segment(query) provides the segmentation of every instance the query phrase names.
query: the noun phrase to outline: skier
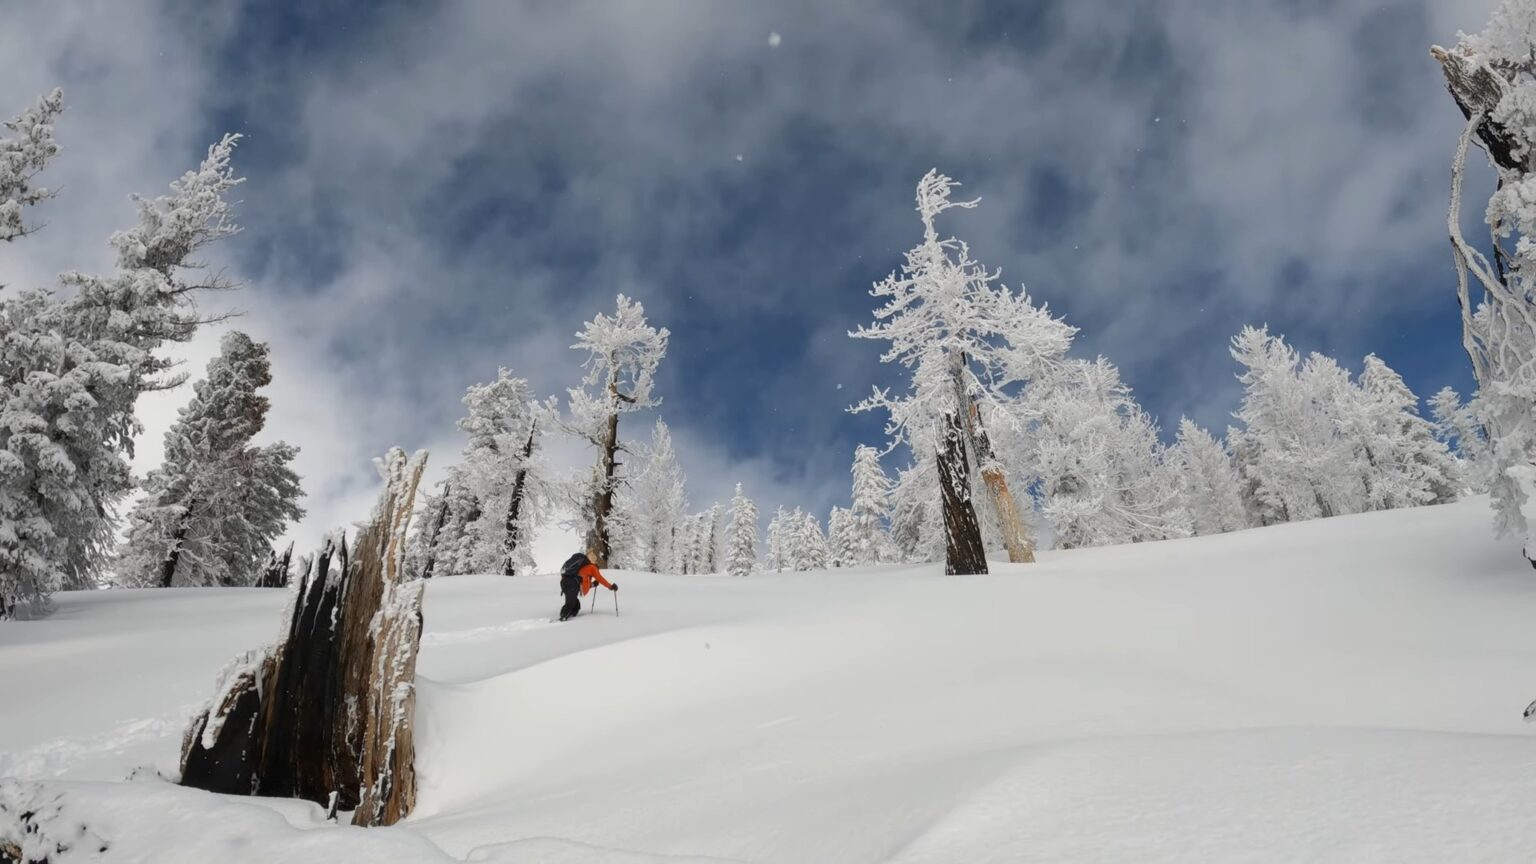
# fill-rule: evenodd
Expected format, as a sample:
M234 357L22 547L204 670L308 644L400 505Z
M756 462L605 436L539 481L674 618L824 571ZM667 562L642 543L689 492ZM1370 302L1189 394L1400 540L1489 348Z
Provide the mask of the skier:
M565 600L560 613L560 621L565 621L578 615L580 611L580 597L584 596L591 590L593 582L603 585L613 591L617 591L617 584L607 581L596 566L590 560L586 553L578 552L570 557L561 568L560 588Z

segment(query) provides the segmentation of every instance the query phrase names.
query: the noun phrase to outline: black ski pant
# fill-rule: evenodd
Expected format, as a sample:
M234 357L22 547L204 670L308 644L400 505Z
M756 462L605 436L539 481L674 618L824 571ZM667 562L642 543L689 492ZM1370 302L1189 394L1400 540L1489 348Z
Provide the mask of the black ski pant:
M578 593L573 592L564 595L565 602L561 610L560 619L564 620L575 617L579 614L581 607L580 597Z

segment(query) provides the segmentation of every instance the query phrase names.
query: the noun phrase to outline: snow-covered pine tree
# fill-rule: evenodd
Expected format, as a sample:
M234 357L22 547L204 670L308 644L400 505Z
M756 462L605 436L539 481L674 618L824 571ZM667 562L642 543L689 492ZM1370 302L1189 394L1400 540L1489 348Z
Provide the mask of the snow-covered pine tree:
M757 571L758 563L756 548L758 511L755 504L744 495L741 484L737 482L729 513L730 517L726 533L725 571L731 576L745 576Z
M141 428L134 411L140 393L178 385L183 379L168 375L174 363L156 353L165 343L189 340L201 322L193 301L198 292L223 287L217 278L192 279L193 256L207 244L236 233L226 195L239 182L228 165L238 136L227 136L210 148L201 166L172 184L170 196L138 200L138 224L110 238L117 253L116 272L107 278L74 272L63 274L64 299L45 291L28 291L0 301L0 417L7 418L0 426L0 592L29 603L42 600L59 587L85 587L97 582L114 541L114 512L133 485L129 466L134 436Z
M784 572L789 566L788 548L789 532L792 524L789 516L781 505L776 510L767 528L768 566L773 572Z
M861 563L858 559L856 547L853 541L851 509L834 506L829 514L826 543L828 552L828 566L837 568L857 566Z
M298 450L283 442L253 447L252 440L263 429L270 401L258 392L272 382L267 345L235 330L222 337L220 354L209 363L205 379L194 384L194 396L165 435L165 459L144 481L145 494L128 516L129 529L115 566L118 584L145 586L249 586L261 579L264 560L271 557L271 544L289 522L301 518L299 478L289 466Z
M723 508L719 503L715 503L700 515L701 525L699 532L698 572L706 574L715 574L721 571L719 556L720 542L720 524Z
M1364 358L1358 389L1358 406L1352 414L1360 421L1351 425L1362 452L1370 509L1389 509L1450 502L1456 498L1459 486L1454 459L1445 444L1436 437L1433 424L1421 417L1418 410L1418 400L1399 375L1374 353Z
M660 404L651 394L655 372L666 351L669 334L666 328L655 329L646 322L643 306L620 293L614 317L598 314L578 334L573 349L587 352L582 387L570 389L571 428L598 449L599 457L592 474L590 516L586 542L587 551L599 567L607 566L611 550L609 522L619 481L617 455L619 443L618 426L620 414Z
M973 208L978 201L950 201L954 180L931 170L917 186L917 207L924 229L924 240L907 254L903 268L875 285L870 294L887 300L875 313L875 323L850 333L852 337L885 340L892 343L880 359L912 370L908 394L899 397L879 388L852 410L886 409L893 443L912 446L915 457L936 459L946 538L946 573L985 573L987 566L971 494L971 468L980 472L1000 514L1019 515L981 425L977 403L1011 401L1022 387L1055 369L1063 359L1075 330L1033 304L1024 292L1015 293L996 283L999 277L972 260L965 242L939 238L934 219L950 207ZM1032 558L1018 517L1008 528L1010 557L1017 561Z
M433 522L434 530L427 534L420 536L419 569L412 571L426 577L457 575L476 572L477 558L483 560L480 543L475 527L482 519L484 511L481 501L461 481L457 481L451 476L443 482L439 495L427 505L429 509L440 508L440 521ZM421 520L417 526L418 534L429 526L427 520Z
M945 553L944 526L937 498L937 465L932 459L915 460L907 469L900 469L891 491L890 532L891 556L897 561L908 563L941 561Z
M891 558L890 539L886 526L890 513L891 482L880 464L880 451L866 445L860 445L856 448L852 470L852 503L847 520L847 541L849 548L844 551L845 559L842 566L854 566L881 563Z
M829 556L827 542L818 519L813 513L796 510L799 521L799 527L795 534L793 569L801 572L827 569Z
M1462 35L1453 49L1434 46L1430 53L1441 63L1450 91L1467 122L1454 157L1448 225L1458 279L1457 291L1462 314L1464 348L1470 359L1478 389L1472 409L1490 445L1486 475L1500 535L1523 534L1527 559L1536 567L1536 241L1536 193L1536 6L1526 0L1503 0L1482 34ZM1461 222L1462 184L1469 145L1475 137L1497 174L1497 184L1485 212L1493 254L1492 263L1463 236Z
M1053 387L1039 390L1029 401L1028 413L1037 421L1035 462L1039 475L1043 513L1050 522L1060 549L1180 537L1189 534L1189 521L1179 499L1177 485L1166 466L1155 425L1136 403L1113 365L1101 358L1094 361L1073 360Z
M431 558L435 575L454 575L464 573L497 573L510 576L531 573L534 567L530 543L547 512L552 480L540 452L540 442L556 411L553 402L539 402L528 381L501 367L495 380L470 386L462 400L467 412L458 424L468 439L461 461L449 469L442 501L428 505L448 508L432 529L439 535Z
M1252 497L1244 503L1262 525L1358 512L1367 508L1367 496L1357 448L1341 431L1351 407L1359 404L1347 375L1333 360L1314 353L1304 361L1280 336L1271 336L1265 328L1245 327L1233 340L1232 355L1246 369L1239 377L1245 388L1242 405L1234 415L1244 426L1229 442L1243 476L1245 493Z
M611 523L628 539L628 551L620 565L658 574L677 570L673 546L679 523L686 511L685 479L678 463L669 430L664 421L658 419L653 429L651 444L647 447L645 468L617 491Z
M1493 461L1488 443L1470 405L1464 404L1459 394L1451 387L1444 387L1432 397L1429 404L1437 438L1453 450L1458 466L1455 475L1468 490L1476 494L1486 494L1490 485L1489 468Z
M1176 440L1167 453L1167 461L1176 478L1184 509L1189 515L1193 532L1198 535L1216 534L1248 527L1247 514L1242 501L1240 479L1231 458L1222 444L1187 417L1181 419Z
M48 198L53 194L50 190L35 183L35 178L59 151L53 133L53 124L63 109L62 91L56 89L21 114L3 124L8 133L0 138L0 241L11 241L33 232L24 219L24 209Z

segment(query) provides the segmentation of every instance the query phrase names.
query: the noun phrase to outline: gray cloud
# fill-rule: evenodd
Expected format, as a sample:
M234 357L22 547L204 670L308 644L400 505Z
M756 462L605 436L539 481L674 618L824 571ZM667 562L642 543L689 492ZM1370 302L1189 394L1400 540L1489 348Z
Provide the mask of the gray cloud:
M70 100L48 231L0 253L0 282L38 285L66 267L106 268L105 236L131 217L128 192L154 192L191 163L222 122L247 133L243 218L250 230L219 253L247 282L239 326L275 344L272 434L299 443L312 512L298 536L362 515L374 488L368 459L390 445L432 446L439 467L459 448L453 426L463 388L507 364L553 394L576 380L571 333L622 290L675 330L663 391L697 504L725 498L738 476L767 504L803 502L823 509L843 495L853 439L879 436L879 420L840 412L878 376L873 346L841 337L870 310L864 291L918 238L910 187L926 168L940 166L985 201L951 222L981 258L1082 327L1081 353L1106 353L1169 425L1183 412L1219 430L1237 395L1225 341L1244 322L1269 322L1306 342L1359 351L1385 316L1450 303L1442 233L1445 166L1458 124L1425 48L1484 22L1493 2L1178 3L943 4L460 3L357 13L344 36L282 31L252 37L269 19L258 6L21 5L0 12L0 68L15 106L59 83ZM158 458L158 437L185 393L147 399L142 466ZM192 367L207 360L216 333L184 349Z

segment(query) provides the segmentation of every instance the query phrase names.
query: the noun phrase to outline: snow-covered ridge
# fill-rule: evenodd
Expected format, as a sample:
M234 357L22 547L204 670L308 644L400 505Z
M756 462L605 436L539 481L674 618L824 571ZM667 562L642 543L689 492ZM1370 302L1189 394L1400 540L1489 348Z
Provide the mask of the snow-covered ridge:
M1485 499L1157 543L1046 553L1036 566L999 565L991 576L943 577L937 565L721 579L622 573L622 617L605 591L594 615L544 626L560 604L553 577L455 577L429 583L417 730L420 807L401 827L366 831L329 826L308 803L218 798L145 777L121 782L136 765L174 771L181 726L167 721L201 700L228 658L272 636L283 592L221 589L61 594L54 618L0 627L0 679L29 698L0 703L0 772L46 782L31 794L62 795L62 823L84 822L111 847L100 860L654 862L658 861L827 862L1310 860L1522 860L1536 839L1536 735L1519 714L1536 690L1536 652L1526 635L1536 611L1536 581L1514 545L1490 543Z

